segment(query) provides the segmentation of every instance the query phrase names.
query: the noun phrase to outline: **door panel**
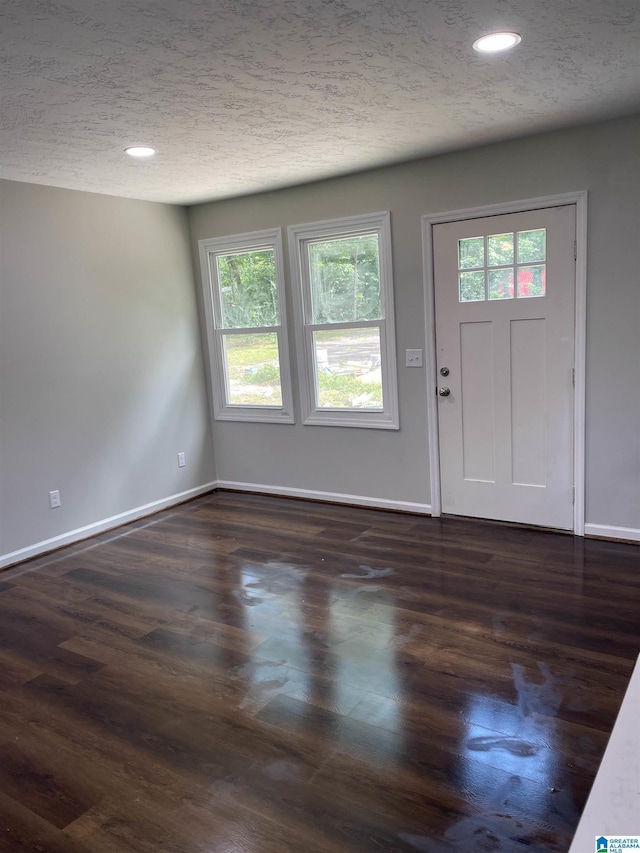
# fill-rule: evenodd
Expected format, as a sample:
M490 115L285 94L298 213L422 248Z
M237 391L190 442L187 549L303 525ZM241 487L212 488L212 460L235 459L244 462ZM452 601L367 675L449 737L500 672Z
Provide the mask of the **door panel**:
M460 323L460 380L462 395L461 430L462 438L463 474L465 479L491 482L495 481L495 450L494 446L495 424L494 418L493 347L493 323L486 322Z
M440 390L449 388L449 395L438 397L443 512L569 529L573 527L573 394L572 375L574 354L575 206L568 206L448 223L433 227L437 369L448 368L448 376L438 375Z
M541 319L511 320L510 326L511 392L511 419L512 483L542 487L546 486L545 430L547 411L546 386L546 320Z

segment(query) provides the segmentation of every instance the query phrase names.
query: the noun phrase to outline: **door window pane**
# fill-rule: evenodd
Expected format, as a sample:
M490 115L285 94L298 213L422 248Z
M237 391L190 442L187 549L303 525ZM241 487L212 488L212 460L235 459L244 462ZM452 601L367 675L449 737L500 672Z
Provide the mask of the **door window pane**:
M518 232L518 263L527 263L546 260L546 229L536 229L538 230L522 231Z
M378 234L366 234L360 236L314 242L308 245L313 322L319 324L381 319L381 311Z
M316 368L317 394L317 406L324 408L356 408L383 409L380 332L378 328L313 331L313 344Z
M488 266L496 266L513 264L514 260L514 233L504 233L506 234L490 235L487 240L488 248Z
M282 401L278 339L276 333L260 334L235 334L223 335L223 348L226 370L229 403L233 405L272 406L282 406Z
M459 269L467 269L485 266L485 260L484 237L465 238L458 241L459 247Z
M222 328L244 328L274 326L279 324L274 250L268 249L255 251L222 255L217 255L217 266L222 312Z
M517 236L512 232L486 236L486 262L483 236L459 240L459 302L469 302L518 298L541 297L546 293L546 271L544 263L530 263L534 261L544 261L546 250L546 228L517 232ZM466 267L479 266L485 269L462 269ZM513 242L517 241L517 252Z
M489 270L488 276L489 286L489 300L504 299L509 299L514 297L514 279L513 268L507 268L509 269Z
M475 272L463 272L459 274L459 302L482 301L485 299L485 274L482 270Z
M539 264L541 265L524 266L518 268L518 275L517 294L518 298L538 297L545 296L546 290L546 264Z

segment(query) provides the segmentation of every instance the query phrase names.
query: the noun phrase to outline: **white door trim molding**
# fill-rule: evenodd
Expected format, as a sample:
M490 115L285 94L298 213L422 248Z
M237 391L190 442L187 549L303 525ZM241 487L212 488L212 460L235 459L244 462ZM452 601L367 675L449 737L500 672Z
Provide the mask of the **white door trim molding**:
M426 340L426 377L430 478L430 493L431 515L441 516L441 482L439 458L440 454L436 392L435 286L433 272L433 226L444 223L567 205L576 206L575 332L574 454L574 535L585 535L585 436L586 324L587 242L587 202L588 194L586 190L445 212L422 215L423 268Z

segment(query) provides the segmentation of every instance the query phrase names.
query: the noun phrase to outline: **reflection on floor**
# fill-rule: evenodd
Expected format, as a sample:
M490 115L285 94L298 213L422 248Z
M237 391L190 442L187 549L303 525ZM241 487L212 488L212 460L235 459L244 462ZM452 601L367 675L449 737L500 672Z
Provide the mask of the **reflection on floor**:
M332 851L501 851L567 851L602 756L639 649L639 548L469 521L437 519L220 492L39 559L0 576L0 851L63 853L240 853L290 853Z

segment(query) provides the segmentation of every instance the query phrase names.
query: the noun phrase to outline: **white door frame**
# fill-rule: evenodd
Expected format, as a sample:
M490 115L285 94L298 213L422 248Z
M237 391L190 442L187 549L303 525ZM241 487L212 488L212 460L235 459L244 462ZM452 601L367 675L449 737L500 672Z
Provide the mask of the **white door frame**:
M587 191L560 194L422 216L424 298L425 302L427 415L428 424L431 506L431 515L441 516L441 484L437 402L435 300L435 287L433 271L433 226L443 223L566 205L576 205L575 332L574 363L575 371L574 414L574 535L584 536L585 528L585 403L587 244Z

